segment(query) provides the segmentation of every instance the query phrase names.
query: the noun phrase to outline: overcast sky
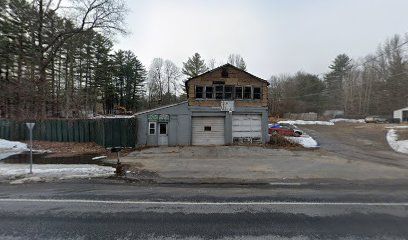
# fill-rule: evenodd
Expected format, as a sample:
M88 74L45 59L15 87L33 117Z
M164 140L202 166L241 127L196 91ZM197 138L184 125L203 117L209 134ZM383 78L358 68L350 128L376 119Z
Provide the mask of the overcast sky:
M379 43L396 33L401 34L408 32L408 0L240 0L140 0L127 0L130 11L127 17L127 23L130 34L124 37L118 37L116 48L133 51L147 68L155 56L171 60L181 67L183 62L197 51L207 60L214 57L218 62L226 62L227 56L231 53L241 54L247 63L247 70L260 77L267 79L273 74L294 73L300 70L316 74L326 72L328 64L337 54L344 53L355 59L375 51Z

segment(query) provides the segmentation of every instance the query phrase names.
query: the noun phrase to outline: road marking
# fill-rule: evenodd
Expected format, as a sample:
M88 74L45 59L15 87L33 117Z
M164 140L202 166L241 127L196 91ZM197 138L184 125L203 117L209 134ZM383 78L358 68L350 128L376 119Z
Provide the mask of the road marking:
M91 203L114 204L123 204L146 205L221 205L237 205L241 206L258 205L270 206L279 205L295 205L302 206L306 205L317 206L331 205L338 206L408 206L408 202L286 202L282 201L270 202L195 202L173 201L126 201L98 200L76 199L6 199L2 198L0 202L39 202L62 203Z

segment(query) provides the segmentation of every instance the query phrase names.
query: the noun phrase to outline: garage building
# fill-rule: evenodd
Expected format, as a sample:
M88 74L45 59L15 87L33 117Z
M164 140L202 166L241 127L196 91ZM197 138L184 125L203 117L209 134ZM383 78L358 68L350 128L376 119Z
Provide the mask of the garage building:
M400 109L394 111L393 116L394 119L400 119L400 122L408 122L408 107Z
M142 112L135 115L138 121L137 145L141 146L146 145L150 146L167 145L171 146L180 145L223 145L230 144L263 143L268 142L268 82L250 74L229 64L227 64L192 78L186 81L187 101Z

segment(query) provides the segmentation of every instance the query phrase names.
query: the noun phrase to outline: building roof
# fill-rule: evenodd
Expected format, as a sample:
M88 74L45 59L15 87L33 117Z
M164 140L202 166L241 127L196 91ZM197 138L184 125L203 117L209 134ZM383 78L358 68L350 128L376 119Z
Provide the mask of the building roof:
M408 110L408 106L400 109L393 110L395 111L406 110Z
M135 116L151 112L159 110L168 108L180 105L188 102L186 101L182 101L182 102L174 104L171 104L155 108L147 110L140 112L134 114L133 116Z
M209 73L211 73L223 68L228 67L230 67L242 72L243 72L257 79L266 83L269 85L269 82L268 81L258 77L246 71L236 67L233 65L229 63L222 65L218 67L203 73L194 77L189 78L185 83L185 84L187 88L187 83L191 80L200 77Z

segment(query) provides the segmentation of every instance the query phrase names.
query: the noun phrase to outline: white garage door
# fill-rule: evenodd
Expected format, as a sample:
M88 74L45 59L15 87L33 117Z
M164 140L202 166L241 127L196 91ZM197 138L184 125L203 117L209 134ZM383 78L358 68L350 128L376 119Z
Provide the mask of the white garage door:
M192 145L221 145L225 144L224 133L224 117L192 117Z
M232 115L232 133L233 141L236 142L246 142L248 141L253 142L257 142L261 141L262 137L262 126L261 115L257 114L244 114L240 115Z

